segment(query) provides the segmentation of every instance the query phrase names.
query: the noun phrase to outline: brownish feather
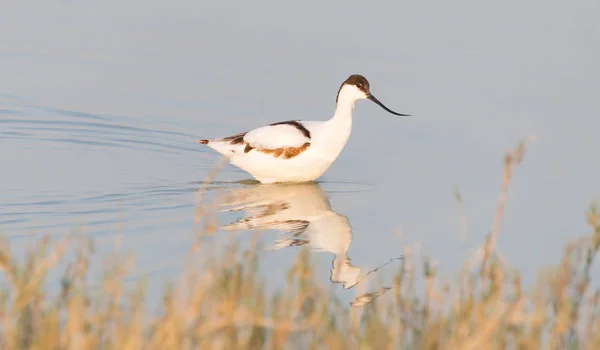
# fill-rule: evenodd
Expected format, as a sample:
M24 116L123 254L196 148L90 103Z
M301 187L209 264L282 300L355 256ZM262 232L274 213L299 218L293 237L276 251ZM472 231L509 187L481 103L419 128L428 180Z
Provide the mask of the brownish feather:
M282 156L286 159L292 158L302 153L310 146L310 142L305 142L302 146L296 147L291 147L271 149L260 149L253 147L244 141L244 136L246 135L246 131L238 134L218 139L218 141L226 141L233 145L241 144L245 144L244 153L249 153L252 149L263 153L272 155L273 157L278 158ZM201 144L207 144L211 140L197 140ZM291 124L297 127L294 123L288 122L283 122L286 124Z
M246 132L242 132L235 135L230 136L222 138L221 140L225 141L229 141L232 145L244 143L244 137L246 134Z
M267 154L273 155L273 157L278 158L282 156L286 159L292 158L302 153L310 146L310 142L308 142L299 147L275 148L277 149L255 149L258 151Z
M228 142L233 145L240 144L244 143L244 137L246 134L246 132L242 132L234 135L213 140L211 141L224 141ZM212 140L202 139L197 141L198 143L203 144L207 144Z

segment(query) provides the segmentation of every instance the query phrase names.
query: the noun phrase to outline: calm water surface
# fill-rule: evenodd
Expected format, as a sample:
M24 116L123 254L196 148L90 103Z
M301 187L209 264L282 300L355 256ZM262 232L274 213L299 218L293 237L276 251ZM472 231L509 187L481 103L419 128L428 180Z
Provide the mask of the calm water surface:
M338 85L351 73L365 74L375 95L390 108L415 117L395 119L368 101L360 101L355 109L354 130L346 149L317 185L263 187L246 183L250 176L232 166L225 166L207 188L209 199L219 191L229 192L229 203L249 210L219 212L219 225L224 225L210 242L217 251L234 235L248 242L248 224L269 230L264 233L266 252L265 271L273 283L280 281L301 244L325 252L316 254L319 279L351 285L359 276L401 254L408 246L434 258L443 273L452 274L483 239L493 216L502 168L502 153L530 134L537 138L515 174L498 249L530 279L542 265L558 262L564 242L588 233L583 210L600 194L598 92L600 88L600 6L598 2L505 2L493 5L468 2L429 4L392 4L378 7L344 2L344 16L337 4L282 5L276 2L239 5L187 2L178 5L102 3L97 5L63 1L34 7L9 4L0 17L0 229L18 254L42 234L60 236L84 228L95 239L100 255L113 252L117 241L122 250L136 253L136 263L132 280L144 275L159 281L175 277L195 236L194 212L208 172L218 162L217 154L194 143L197 138L224 136L272 122L291 119L325 120L331 116ZM453 187L456 183L466 204L467 234L463 243Z

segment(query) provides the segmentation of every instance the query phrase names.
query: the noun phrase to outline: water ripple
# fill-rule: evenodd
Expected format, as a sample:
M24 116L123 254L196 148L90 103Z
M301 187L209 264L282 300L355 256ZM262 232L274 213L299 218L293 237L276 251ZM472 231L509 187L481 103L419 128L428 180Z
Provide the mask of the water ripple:
M33 139L58 143L68 143L78 145L84 145L101 148L107 147L112 148L132 149L156 153L171 154L179 152L198 152L198 148L194 146L195 136L185 132L167 129L161 124L148 122L148 126L129 125L125 122L131 122L133 118L101 115L84 112L74 111L50 107L43 107L28 105L18 105L14 104L0 108L0 115L7 116L0 119L0 140L28 140Z

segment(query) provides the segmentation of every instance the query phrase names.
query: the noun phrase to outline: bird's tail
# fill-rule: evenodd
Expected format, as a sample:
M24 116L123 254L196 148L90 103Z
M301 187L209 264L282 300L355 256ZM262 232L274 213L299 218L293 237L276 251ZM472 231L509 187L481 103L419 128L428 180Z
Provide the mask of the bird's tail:
M243 151L244 145L237 143L233 143L229 140L224 138L218 139L203 139L197 140L198 143L206 146L218 152L227 157L231 156L237 151Z

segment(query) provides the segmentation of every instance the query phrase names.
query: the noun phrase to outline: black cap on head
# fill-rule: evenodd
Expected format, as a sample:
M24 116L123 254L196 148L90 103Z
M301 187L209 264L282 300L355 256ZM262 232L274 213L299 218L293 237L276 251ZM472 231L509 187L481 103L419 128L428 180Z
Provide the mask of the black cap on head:
M367 98L377 104L389 113L394 114L400 116L409 116L411 115L401 114L393 111L388 108L370 93L370 85L367 79L363 76L359 74L353 74L344 81L338 90L338 94L336 98L336 103L338 102L339 94L341 90L344 85L353 85L363 92L364 92Z
M336 104L339 96L339 93L344 85L353 85L355 86L362 91L368 96L370 93L370 85L368 81L364 76L357 74L353 74L342 83L338 91L338 95L336 98Z

